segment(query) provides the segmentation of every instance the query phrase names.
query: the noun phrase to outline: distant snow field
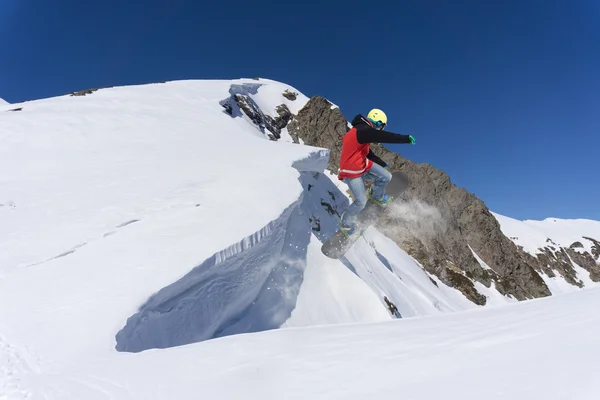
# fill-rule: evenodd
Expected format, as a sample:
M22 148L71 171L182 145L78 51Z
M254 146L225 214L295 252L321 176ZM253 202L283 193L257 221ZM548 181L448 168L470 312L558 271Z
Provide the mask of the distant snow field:
M326 170L329 150L293 143L285 128L279 141L273 141L244 114L229 115L220 104L235 94L247 96L266 116L277 117L276 107L283 104L296 114L309 99L290 85L264 79L189 81L103 89L84 96L65 96L10 105L24 108L19 113L0 113L0 400L43 399L266 399L497 399L598 399L592 378L599 366L600 315L596 312L600 291L595 289L517 304L494 289L476 286L496 307L479 307L423 269L420 264L377 230L371 227L342 260L331 260L320 252L321 242L335 231L339 213L349 204L345 186ZM505 231L515 235L528 251L535 251L548 232L535 222L520 222L495 214ZM553 240L568 246L582 234L600 237L594 221L575 226L566 221L551 232ZM282 95L286 89L297 94L295 101Z
M494 213L493 214L500 224L503 233L516 244L523 247L523 250L534 256L538 255L545 248L549 248L554 252L560 251L560 248L568 248L575 244L574 250L580 252L586 252L594 255L593 249L594 242L588 238L600 238L600 221L584 219L577 219L569 220L553 218L548 218L542 221L529 220L521 221ZM565 281L561 276L551 277L541 272L540 275L548 287L552 294L562 294L579 290L577 287ZM591 280L589 272L574 261L570 261L580 281L584 284L586 288L600 286L600 283Z
M581 249L591 253L593 243L585 237L600 238L600 221L582 219L564 220L566 219L548 218L542 221L529 220L521 221L494 213L493 214L501 225L502 232L517 244L523 246L524 250L535 255L539 249L549 246L569 247L573 244L578 242L582 245Z

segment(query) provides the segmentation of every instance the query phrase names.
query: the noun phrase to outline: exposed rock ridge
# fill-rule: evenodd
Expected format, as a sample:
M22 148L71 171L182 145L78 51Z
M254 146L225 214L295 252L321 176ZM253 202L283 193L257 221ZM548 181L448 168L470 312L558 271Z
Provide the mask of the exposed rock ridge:
M380 222L378 228L421 263L426 270L440 278L443 282L460 290L468 298L477 304L485 305L487 298L478 292L474 283L478 282L488 287L493 284L498 291L519 300L548 296L551 292L538 272L542 272L549 277L560 275L568 282L578 287L584 286L572 265L572 261L589 271L591 279L600 281L600 266L597 262L600 255L600 242L593 239L595 254L584 253L575 243L569 248L544 247L535 257L526 252L503 234L499 223L483 202L471 193L453 184L446 173L426 163L416 163L388 150L383 145L374 144L372 149L395 169L407 172L412 182L403 197L402 210L390 211ZM281 130L287 128L294 142L330 149L330 156L327 167L333 174L337 173L342 138L350 126L338 107L322 97L316 95L294 116L283 103L275 109L279 117L274 118L264 114L251 97L259 85L232 85L231 96L220 103L226 112L234 117L244 114L271 140L279 140ZM483 267L475 257L474 251L488 267ZM407 219L407 213L413 217Z
M378 228L420 262L428 272L434 274L444 282L462 291L469 299L478 304L485 304L486 298L475 289L474 282L479 282L487 287L493 284L502 293L521 300L547 296L552 294L537 270L551 276L557 271L571 284L581 286L568 257L589 271L592 279L599 280L600 270L593 256L570 249L565 249L536 257L526 253L503 234L499 223L482 201L468 191L453 184L447 174L426 163L416 163L388 150L383 145L372 145L373 150L391 165L390 169L404 171L410 178L411 184L403 196L405 211L415 211L411 208L428 207L435 211L433 219L430 214L424 222L418 218L407 221L402 212L389 212L380 222ZM331 152L328 168L333 174L337 173L342 138L348 128L348 122L339 109L323 97L316 96L312 98L289 123L288 130L297 143L300 139L307 145L329 148ZM472 253L471 249L488 265L489 269L481 266ZM600 243L595 242L596 253L600 253Z
M226 113L235 118L241 116L242 114L246 115L257 128L270 139L275 141L281 138L281 130L286 127L293 116L290 110L284 103L276 107L277 117L272 117L264 113L252 98L251 95L256 94L260 84L234 84L230 89L230 96L219 103L224 108ZM281 94L283 97L296 99L294 93L288 91Z

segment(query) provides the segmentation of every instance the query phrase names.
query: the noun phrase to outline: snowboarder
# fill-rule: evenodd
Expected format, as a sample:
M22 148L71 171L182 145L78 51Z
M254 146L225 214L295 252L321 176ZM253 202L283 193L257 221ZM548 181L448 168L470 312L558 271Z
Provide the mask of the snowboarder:
M371 109L366 118L359 114L355 116L351 123L352 127L343 137L338 178L346 183L352 193L354 201L342 215L340 221L340 230L350 238L354 238L361 233L356 224L356 217L366 205L367 199L385 206L391 202L392 198L384 192L393 175L384 168L390 165L374 154L370 148L370 143L396 143L415 144L415 140L412 135L398 134L382 130L387 126L387 116L381 109ZM367 193L364 181L365 177L374 181Z

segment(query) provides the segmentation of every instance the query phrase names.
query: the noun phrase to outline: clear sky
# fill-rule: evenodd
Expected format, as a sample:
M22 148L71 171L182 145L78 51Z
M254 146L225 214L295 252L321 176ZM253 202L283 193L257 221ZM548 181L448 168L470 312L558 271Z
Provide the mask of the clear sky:
M387 111L390 131L414 134L417 144L390 147L413 161L429 163L447 172L454 183L481 197L492 211L520 219L542 219L547 217L600 219L600 2L596 0L506 0L493 2L480 0L306 1L288 3L283 1L113 0L0 0L0 97L10 102L44 98L87 88L182 79L261 77L284 81L309 96L322 95L339 105L347 119L376 107Z

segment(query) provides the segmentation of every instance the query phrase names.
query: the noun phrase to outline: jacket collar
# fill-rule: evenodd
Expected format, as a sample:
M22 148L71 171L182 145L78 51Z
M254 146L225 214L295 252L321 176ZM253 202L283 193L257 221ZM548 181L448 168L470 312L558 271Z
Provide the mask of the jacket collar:
M359 125L366 124L370 126L370 127L374 127L373 123L366 118L360 114L357 114L353 119L351 123L352 126L355 127Z

